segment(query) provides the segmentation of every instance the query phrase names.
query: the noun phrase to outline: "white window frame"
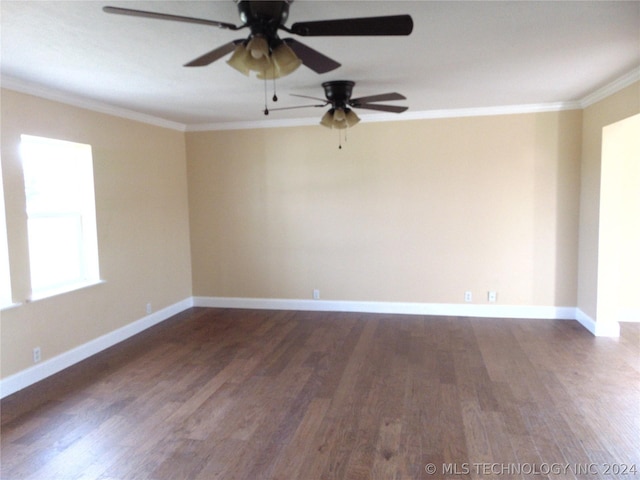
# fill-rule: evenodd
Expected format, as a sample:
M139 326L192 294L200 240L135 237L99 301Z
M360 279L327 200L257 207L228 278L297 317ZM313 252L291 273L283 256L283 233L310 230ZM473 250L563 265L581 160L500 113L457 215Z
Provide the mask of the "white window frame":
M25 177L25 189L27 204L27 227L29 243L31 292L28 300L36 300L86 287L101 282L99 275L99 268L92 153L90 145L22 134L22 144L23 166ZM63 175L67 188L77 192L77 198L67 206L52 207L53 201L43 207L43 202L38 206L37 199L31 201L28 184L32 178L36 178L43 173L34 172L34 163L41 162L40 167L47 162L57 162L60 169L68 168L67 159L77 164L83 172L81 178L73 178L72 174ZM77 218L77 229L66 231L72 235L77 234L77 248L70 248L73 259L73 265L77 265L77 270L73 268L69 270L60 269L61 274L56 277L55 273L59 268L52 268L55 263L55 247L48 253L42 237L34 238L37 224L42 225L42 221ZM48 266L41 258L47 255L54 259Z

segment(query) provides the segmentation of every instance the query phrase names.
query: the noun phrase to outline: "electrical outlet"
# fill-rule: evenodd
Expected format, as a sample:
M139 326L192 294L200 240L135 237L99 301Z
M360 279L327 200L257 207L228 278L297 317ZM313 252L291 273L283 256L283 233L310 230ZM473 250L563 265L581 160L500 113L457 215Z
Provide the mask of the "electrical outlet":
M466 291L464 296L465 302L472 302L472 292L470 291Z
M492 303L496 302L497 298L497 292L493 291L489 291L488 294L488 301Z
M152 312L152 305L151 303L147 303L146 306L146 312L147 314L151 314Z
M314 289L313 292L313 299L318 300L320 299L320 290L318 289Z
M40 347L35 347L33 350L33 363L37 363L41 361L41 351Z

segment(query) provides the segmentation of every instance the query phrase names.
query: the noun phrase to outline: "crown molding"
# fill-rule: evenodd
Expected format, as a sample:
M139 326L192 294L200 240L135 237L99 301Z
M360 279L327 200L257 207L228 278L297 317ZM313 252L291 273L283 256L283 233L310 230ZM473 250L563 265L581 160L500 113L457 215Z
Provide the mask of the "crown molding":
M256 129L312 126L319 125L319 120L315 118L295 118L293 119L284 119L266 120L248 121L218 122L202 124L186 125L186 132L217 131L224 130L237 130Z
M361 117L363 122L379 122L432 119L452 118L486 116L506 115L549 112L580 109L580 103L573 101L571 102L560 102L540 104L530 104L466 108L419 111L413 112L409 111L400 117L387 114L372 114Z
M100 102L90 99L43 86L20 80L6 76L0 76L0 86L5 89L35 96L49 100L85 109L96 112L123 118L143 123L179 131L185 131L187 125L146 114Z
M542 104L515 105L469 108L417 111L409 111L400 115L388 113L374 114L359 114L362 123L386 122L467 117L505 115L581 109L580 103L576 101ZM246 122L240 121L236 122L216 123L193 125L186 126L186 132L253 129L311 126L319 125L319 117L317 118L307 118L272 120L266 120Z
M596 90L579 100L580 108L585 108L631 85L636 82L640 81L640 65L634 69L621 77L606 85Z
M12 77L1 76L0 85L4 88L93 111L183 132L280 128L318 125L318 118L275 119L252 121L218 122L189 125L122 108L16 79ZM401 115L387 113L373 114L360 114L362 123L403 121L484 116L507 115L583 109L599 101L640 80L640 65L621 77L578 100L562 102L451 109L416 111L409 111Z

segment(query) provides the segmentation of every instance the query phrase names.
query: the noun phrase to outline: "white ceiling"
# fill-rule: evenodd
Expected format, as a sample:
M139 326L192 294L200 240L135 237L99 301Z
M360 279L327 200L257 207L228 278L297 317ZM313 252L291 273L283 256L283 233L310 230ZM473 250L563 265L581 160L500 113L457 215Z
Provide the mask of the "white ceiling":
M277 82L278 102L271 107L312 104L289 93L323 97L322 82L341 79L355 81L354 97L397 91L409 100L392 103L410 106L409 112L574 102L640 66L640 1L332 1L296 0L291 6L287 25L300 21L410 13L415 24L412 35L404 37L295 37L343 64L340 68L321 76L304 67ZM231 0L209 1L1 1L1 70L4 86L27 85L191 126L235 122L263 121L264 81L243 76L220 60L206 67L186 68L181 65L220 45L249 34L247 29L236 32L207 26L106 14L101 10L105 4L240 24L235 3ZM267 120L321 117L320 109L309 108L272 113ZM270 81L267 87L271 98L273 86ZM359 110L363 119L370 112ZM291 36L281 31L281 38Z

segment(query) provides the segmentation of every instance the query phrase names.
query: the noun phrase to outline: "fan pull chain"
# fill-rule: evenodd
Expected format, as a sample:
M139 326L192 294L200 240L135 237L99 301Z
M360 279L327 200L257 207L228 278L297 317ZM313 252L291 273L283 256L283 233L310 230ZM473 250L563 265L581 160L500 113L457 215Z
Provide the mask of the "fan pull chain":
M276 79L274 75L273 82L273 89L274 93L272 99L273 102L277 102L278 100L278 98L276 94Z
M269 112L267 104L267 92L268 88L266 76L265 74L264 85L264 115L269 115Z
M339 136L339 149L342 149L342 132L339 128L338 132Z

